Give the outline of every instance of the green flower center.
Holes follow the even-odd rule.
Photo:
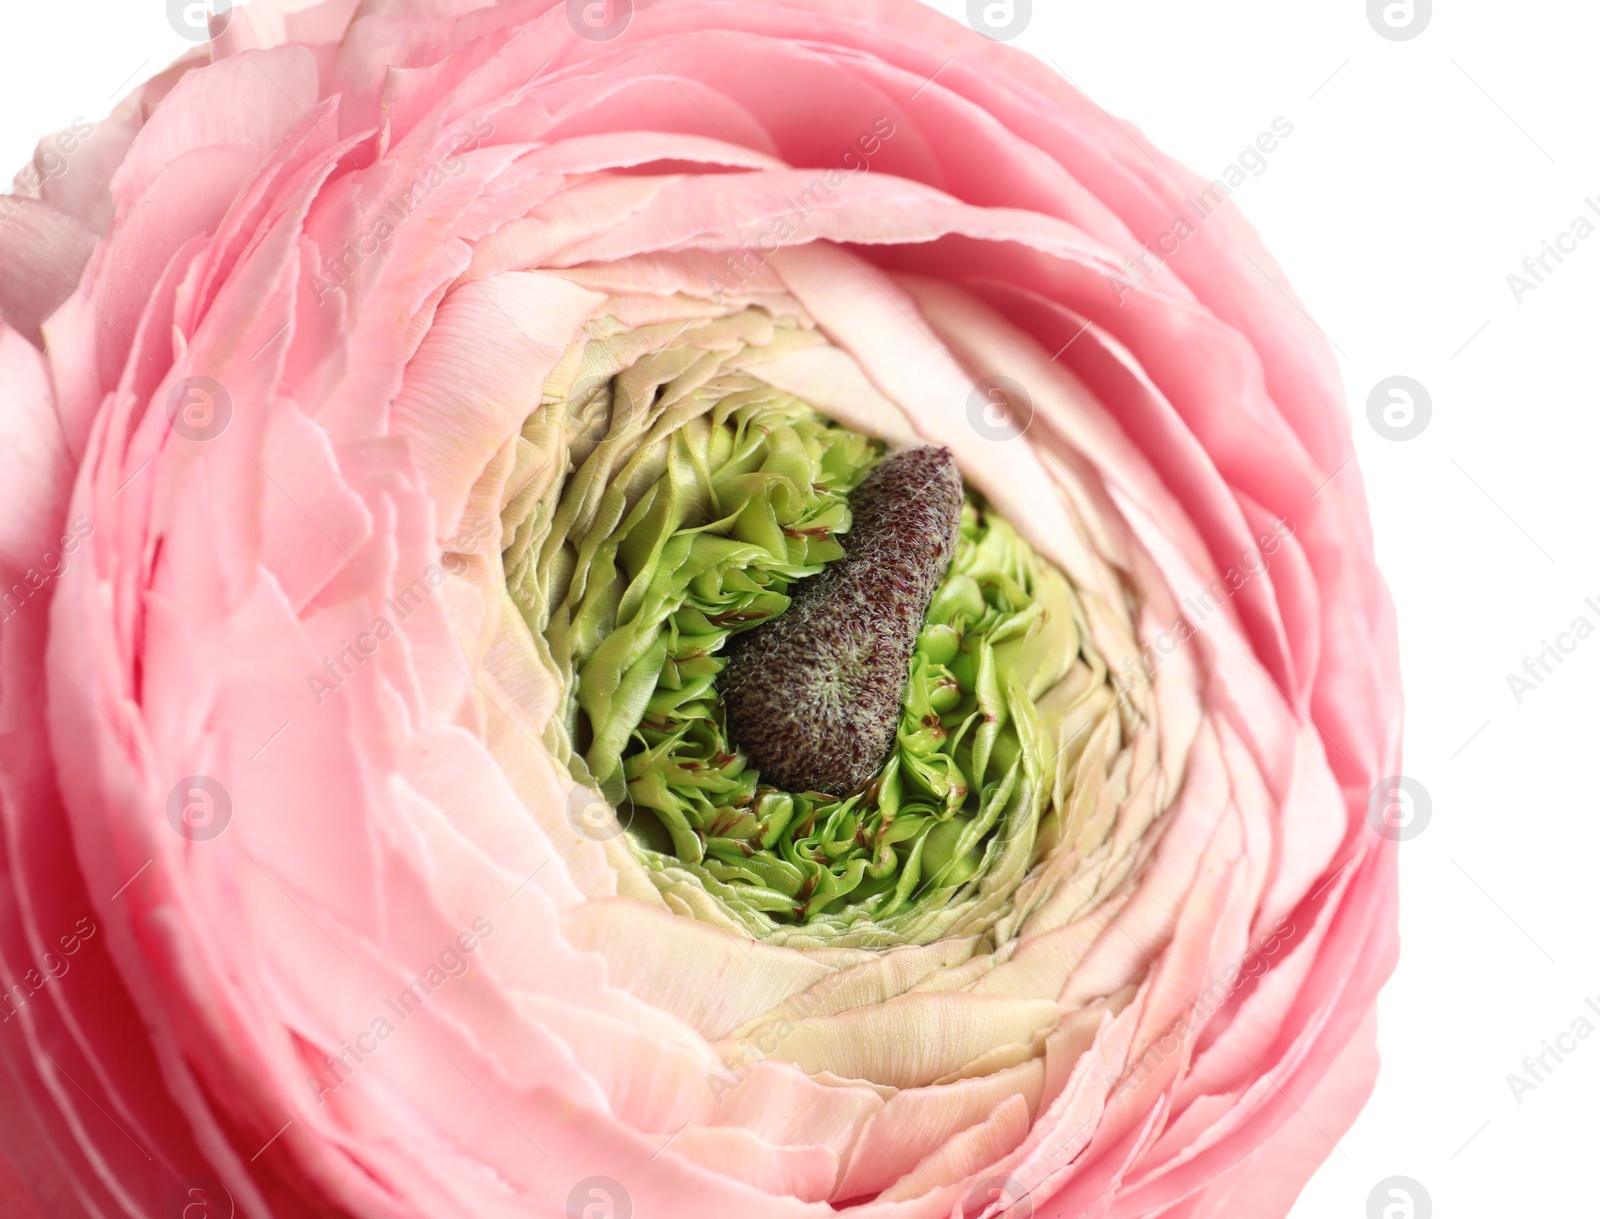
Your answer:
[[[970,490],[961,495],[953,555],[945,543],[925,613],[909,624],[914,640],[886,756],[862,783],[784,786],[763,776],[730,728],[724,676],[739,637],[783,617],[801,585],[845,560],[853,492],[887,456],[884,445],[825,418],[810,406],[741,372],[702,381],[671,409],[620,416],[614,391],[603,438],[570,406],[565,428],[573,474],[546,487],[505,553],[509,592],[564,682],[564,701],[547,742],[580,782],[597,786],[618,810],[633,853],[674,909],[781,942],[885,946],[977,932],[1001,919],[1032,866],[1061,839],[1056,713],[1042,726],[1038,702],[1070,675],[1105,670],[1091,655],[1083,609],[1068,581]],[[535,416],[523,433],[532,448],[552,424]],[[828,714],[796,690],[793,715]],[[828,598],[814,598],[806,612],[826,619]]]

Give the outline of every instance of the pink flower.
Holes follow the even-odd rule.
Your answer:
[[[302,11],[260,0],[100,123],[51,138],[0,210],[0,1053],[0,1144],[50,1214],[793,1216],[1281,1216],[1364,1102],[1375,1076],[1373,1001],[1396,956],[1394,843],[1368,826],[1368,793],[1399,768],[1397,650],[1331,355],[1220,186],[1199,181],[1032,60],[903,0],[663,0],[611,6],[531,0],[332,0]],[[688,742],[722,731],[714,680],[726,640],[786,606],[785,588],[836,560],[853,487],[883,448],[947,445],[971,494],[958,555],[917,646],[896,748],[877,781],[844,803],[762,787],[736,746],[690,758]]]

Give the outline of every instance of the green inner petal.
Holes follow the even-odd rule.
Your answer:
[[[674,814],[681,800],[664,798],[655,805],[681,856],[697,863],[705,851],[696,834],[713,816],[724,789],[710,774],[732,764],[703,749],[691,730],[718,710],[714,682],[724,663],[717,655],[730,635],[780,614],[789,606],[788,587],[844,554],[834,535],[849,527],[847,493],[882,455],[878,446],[794,403],[740,405],[731,399],[669,434],[663,473],[625,515],[602,505],[601,518],[622,517],[605,539],[581,547],[568,601],[570,654],[580,715],[573,736],[591,776],[614,798],[623,797],[624,754],[656,756],[656,774],[682,790],[698,792],[693,821]],[[625,789],[641,804],[635,789],[650,785],[643,779]],[[614,484],[605,499],[623,494]]]

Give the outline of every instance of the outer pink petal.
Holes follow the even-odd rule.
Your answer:
[[[94,234],[70,215],[45,202],[24,197],[0,196],[0,319],[40,346],[39,326],[74,290],[94,244]]]

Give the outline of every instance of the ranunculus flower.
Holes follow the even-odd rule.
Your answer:
[[[299,12],[265,0],[216,20],[216,37],[93,126],[50,141],[0,211],[0,845],[1,1141],[51,1215],[795,1217],[1281,1215],[1359,1109],[1375,1078],[1373,1000],[1396,955],[1394,844],[1368,827],[1368,792],[1399,767],[1396,648],[1331,355],[1224,193],[1178,167],[1035,62],[905,0],[665,0],[608,6],[546,0],[335,0]]]

